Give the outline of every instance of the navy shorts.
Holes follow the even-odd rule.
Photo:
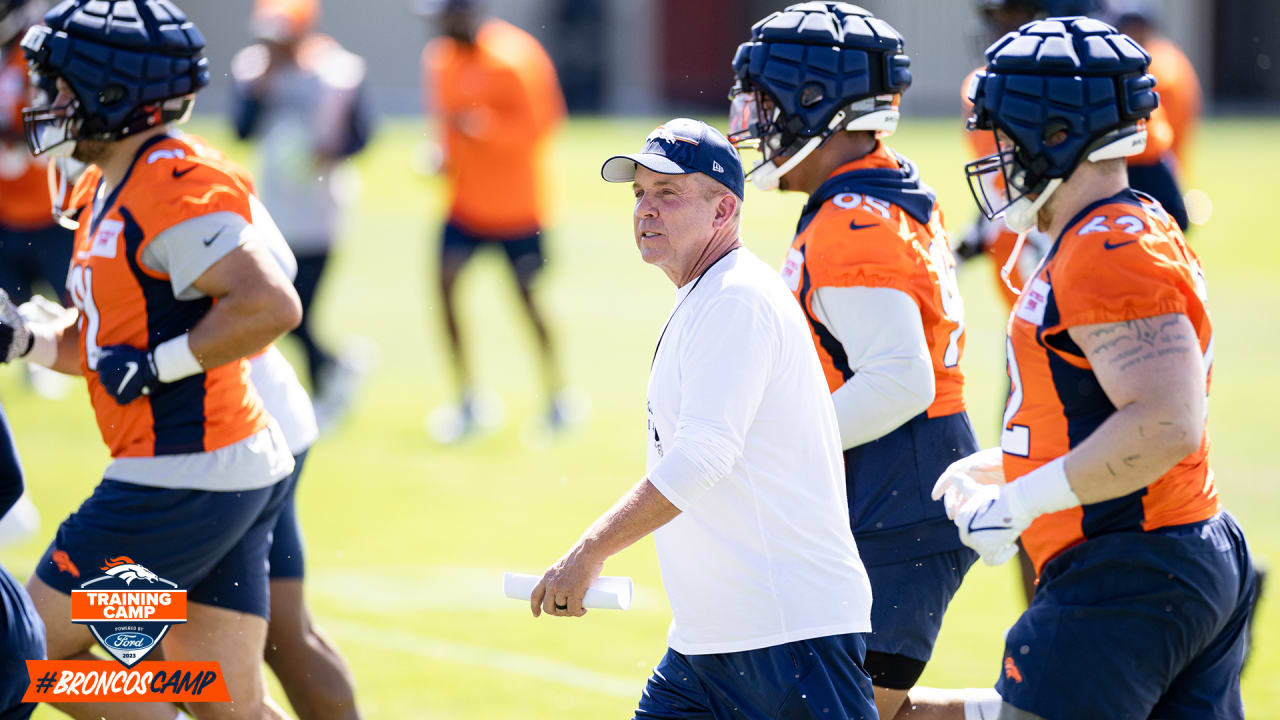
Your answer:
[[[1159,718],[1163,720],[1238,720],[1244,717],[1240,686],[1248,623],[1256,582],[1243,532],[1225,511],[1208,521],[1145,532],[1116,533],[1093,538],[1062,553],[1044,567],[1032,604],[1009,631],[997,690],[1007,703],[1050,720],[1085,718]]]
[[[871,681],[863,666],[865,647],[862,635],[851,633],[810,639],[753,650],[721,654],[687,655],[669,649],[648,680],[634,716],[635,720],[657,720],[733,718],[747,720],[796,720],[814,718],[834,720],[870,720],[876,718]]]
[[[307,454],[306,450],[294,456],[295,461],[294,472],[281,483],[288,483],[285,499],[272,534],[271,548],[269,554],[269,576],[271,580],[282,579],[301,579],[305,576],[304,549],[304,540],[295,507],[295,497],[300,476]]]
[[[269,618],[268,556],[272,532],[290,486],[285,480],[257,490],[227,492],[158,488],[104,479],[85,502],[60,525],[54,539],[35,570],[43,582],[65,594],[100,574],[105,559],[123,555],[188,591],[188,600]]]
[[[33,292],[33,284],[42,280],[50,285],[55,295],[61,299],[66,293],[66,284],[74,246],[74,233],[55,224],[40,228],[21,230],[0,226],[0,289],[4,289],[15,303],[20,304],[30,299]]]
[[[528,234],[513,236],[495,236],[475,233],[460,226],[452,221],[448,221],[444,227],[441,247],[442,257],[452,264],[459,267],[467,262],[479,247],[501,247],[518,279],[522,282],[527,282],[541,269],[545,262],[541,239],[541,229]]]
[[[24,588],[4,568],[0,566],[0,720],[26,720],[35,709],[35,703],[21,703],[28,684],[28,676],[25,660],[46,660],[45,627]]]
[[[904,562],[866,567],[874,598],[871,612],[872,632],[866,636],[867,654],[866,666],[875,686],[904,690],[913,688],[932,653],[945,611],[967,572],[978,558],[978,554],[966,547]]]

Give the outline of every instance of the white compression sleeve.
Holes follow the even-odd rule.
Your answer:
[[[853,376],[832,394],[844,449],[856,447],[884,436],[927,408],[935,397],[935,377],[918,307],[909,295],[897,289],[869,287],[819,287],[813,305],[817,318],[838,340],[846,353]]]

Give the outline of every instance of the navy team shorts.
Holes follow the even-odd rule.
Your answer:
[[[871,610],[872,632],[866,636],[867,654],[866,665],[875,686],[906,691],[914,687],[931,655],[946,610],[967,572],[978,558],[977,552],[965,547],[910,560],[866,568],[875,598]]]
[[[29,681],[25,661],[46,659],[45,627],[25,590],[4,568],[0,566],[0,718],[7,720],[25,720],[33,713],[36,703],[21,703]]]
[[[35,570],[42,581],[65,594],[100,575],[105,560],[123,555],[188,591],[188,600],[269,618],[268,556],[272,532],[291,485],[284,480],[257,490],[223,492],[159,488],[103,479],[88,499],[60,525],[54,539]]]
[[[1244,716],[1240,687],[1247,629],[1256,582],[1243,533],[1229,514],[1222,512],[1207,521],[1144,532],[1116,533],[1093,538],[1062,553],[1044,566],[1033,602],[1007,634],[1003,666],[996,688],[1006,703],[1049,720],[1088,718],[1159,718],[1163,720],[1241,720]]]
[[[442,255],[449,262],[461,267],[479,248],[500,246],[519,281],[523,283],[528,282],[546,264],[541,241],[541,230],[536,230],[532,233],[510,237],[494,236],[476,233],[466,229],[451,220],[444,225],[441,249]]]
[[[685,655],[669,648],[646,685],[633,720],[669,720],[731,718],[746,720],[796,720],[818,718],[825,720],[870,720],[876,718],[871,681],[863,666],[865,647],[863,635],[851,633],[803,640],[754,650],[719,654]]]
[[[294,456],[295,464],[293,473],[280,483],[288,483],[286,496],[273,531],[269,559],[269,576],[271,580],[282,579],[301,579],[305,576],[304,549],[304,541],[295,506],[295,498],[300,475],[307,456],[307,450]]]

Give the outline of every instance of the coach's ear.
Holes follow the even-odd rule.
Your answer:
[[[742,201],[735,195],[731,193],[724,193],[719,198],[716,208],[716,212],[713,218],[713,228],[718,230],[734,220],[739,216],[739,209]]]

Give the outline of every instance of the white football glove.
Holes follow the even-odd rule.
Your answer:
[[[9,363],[27,354],[31,349],[33,342],[33,336],[24,319],[5,291],[0,288],[0,363]]]
[[[959,482],[966,485],[967,498],[955,514],[954,521],[958,528],[961,541],[967,546],[979,553],[985,563],[993,566],[1005,563],[1019,552],[1016,543],[1021,533],[1034,521],[1034,515],[1024,507],[1019,492],[1009,492],[1010,485],[982,485],[966,479]]]
[[[957,511],[974,491],[970,488],[975,484],[1004,485],[1003,460],[1003,450],[998,446],[974,453],[952,463],[938,479],[932,491],[932,500],[943,500],[948,519],[954,519]]]
[[[77,312],[65,307],[41,295],[34,295],[31,300],[18,306],[18,311],[28,323],[58,324],[67,322],[67,315]]]
[[[955,522],[962,542],[979,553],[988,565],[1000,565],[1017,553],[1016,540],[1038,515],[1064,510],[1081,504],[1065,473],[1065,456],[1061,456],[1006,484],[1004,479],[1001,447],[994,447],[974,454],[952,464],[937,481],[932,493],[933,500],[942,499],[948,516]]]

